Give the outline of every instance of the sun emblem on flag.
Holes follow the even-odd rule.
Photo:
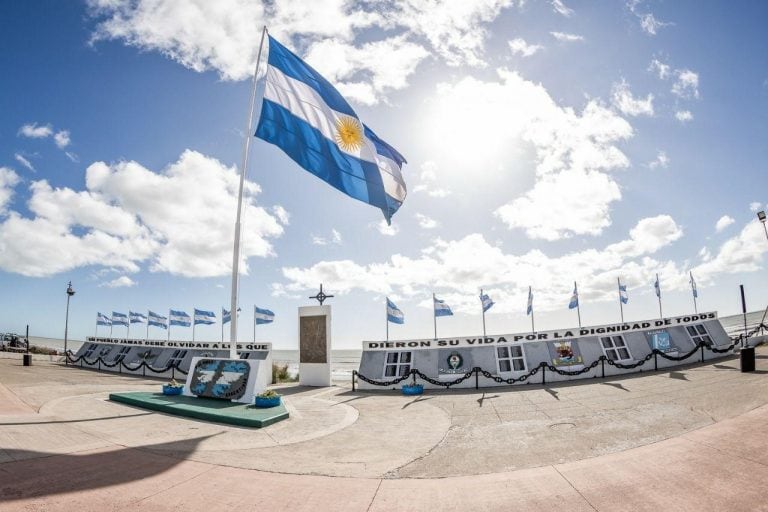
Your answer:
[[[355,118],[348,116],[338,118],[336,125],[337,131],[335,137],[336,142],[344,151],[356,151],[361,148],[363,140],[362,128],[360,122]]]

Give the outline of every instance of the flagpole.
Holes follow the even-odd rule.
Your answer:
[[[577,304],[577,312],[579,328],[581,328],[580,307],[580,303],[578,294],[577,285],[576,281],[574,281],[574,288],[576,292]]]
[[[689,271],[690,278],[691,280],[692,292],[694,304],[695,313],[697,313],[697,295],[695,286],[695,282],[692,275],[692,271]]]
[[[167,320],[168,322],[167,328],[168,326],[167,333],[167,341],[170,341],[171,322],[171,315],[170,311],[171,311],[169,308],[169,312]]]
[[[621,316],[621,321],[622,325],[624,323],[623,310],[623,303],[621,293],[621,286],[620,279],[621,278],[617,277],[619,300]]]
[[[389,338],[388,333],[388,326],[389,322],[388,317],[388,305],[385,301],[385,314],[386,334],[386,340],[387,342]]]
[[[661,319],[663,319],[662,307],[661,298],[660,281],[659,283],[658,273],[656,273],[657,294],[659,304],[660,318]]]
[[[531,302],[531,317],[532,333],[535,333],[534,312]],[[532,286],[529,285],[529,298],[531,297],[532,293]]]
[[[242,206],[244,183],[247,167],[250,142],[252,135],[252,124],[257,85],[257,78],[264,40],[267,30],[265,25],[262,32],[253,78],[253,83],[247,120],[241,165],[234,238],[231,295],[231,299],[230,354],[231,359],[237,359],[237,329],[238,319],[236,314],[238,301],[240,245]]]
[[[224,321],[223,323],[224,317],[224,311],[222,307],[222,313],[221,332],[221,342],[223,345],[224,331]]]
[[[257,326],[256,317],[256,307],[254,304],[254,311],[253,330],[253,342],[255,345],[256,341],[256,324]],[[237,314],[236,311],[235,314]]]
[[[482,312],[483,330],[483,339],[485,339],[486,335],[486,331],[485,312],[485,308],[483,304],[482,298],[483,294],[483,290],[481,287],[480,291],[481,307]]]
[[[146,334],[145,341],[148,340],[149,324],[149,309],[148,311],[147,319],[147,323]]]
[[[95,329],[95,333],[94,337],[97,338],[98,336],[98,327],[99,315],[97,311],[97,320]]]
[[[113,330],[113,320],[111,320],[110,325],[110,339],[112,338]]]
[[[434,339],[437,340],[436,318],[435,303],[435,295],[433,292],[433,310],[434,330]]]
[[[195,330],[196,326],[195,317],[195,309],[193,308],[192,326],[193,330],[192,337],[192,342],[196,341],[195,340]]]
[[[127,329],[127,333],[126,335],[127,339],[130,339],[130,334],[129,336],[130,330],[130,309],[129,311],[128,322]]]

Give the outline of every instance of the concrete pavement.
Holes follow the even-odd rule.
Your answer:
[[[30,368],[20,367],[20,361],[0,360],[0,511],[35,510],[431,510],[768,510],[761,484],[768,475],[768,443],[762,433],[768,417],[768,351],[759,348],[758,373],[740,374],[735,360],[621,379],[555,386],[454,392],[433,392],[416,399],[389,393],[352,393],[349,388],[284,388],[292,419],[257,431],[170,417],[104,401],[109,391],[157,389],[160,382],[40,363]]]

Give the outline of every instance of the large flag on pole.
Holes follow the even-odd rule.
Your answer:
[[[186,313],[182,311],[170,310],[169,314],[170,324],[172,326],[176,326],[191,327],[191,320],[190,316]]]
[[[661,294],[660,289],[660,284],[658,274],[656,274],[656,279],[654,284],[655,292],[656,295],[659,299]]]
[[[135,312],[129,311],[130,322],[131,324],[138,323],[146,323],[147,319],[147,318],[144,314]]]
[[[698,296],[697,286],[691,271],[690,276],[690,282],[692,290],[693,297],[695,298],[699,297]]]
[[[272,323],[274,321],[275,315],[271,310],[261,308],[254,306],[254,312],[255,324],[259,325],[264,324]]]
[[[392,301],[387,298],[387,318],[388,322],[399,324],[404,324],[404,314]]]
[[[447,316],[452,316],[453,313],[449,305],[448,305],[442,300],[434,298],[434,314],[436,317]]]
[[[203,324],[207,325],[214,324],[216,318],[214,312],[210,311],[201,310],[194,308],[194,321],[195,325]]]
[[[147,322],[148,326],[152,326],[159,327],[164,329],[168,329],[167,317],[158,314],[148,310]]]
[[[125,314],[112,311],[112,325],[119,325],[128,326],[129,324],[128,316]]]
[[[231,312],[227,310],[222,307],[222,325],[230,322],[231,320]]]
[[[578,293],[577,288],[575,283],[574,285],[574,290],[568,306],[570,310],[571,309],[578,308],[579,304]]]
[[[531,315],[533,312],[533,299],[532,288],[533,287],[529,286],[529,291],[527,303],[527,315]]]
[[[268,62],[264,95],[260,117],[255,135],[260,138],[279,147],[304,169],[351,197],[380,208],[388,223],[404,201],[407,193],[401,169],[406,160],[399,152],[378,137],[363,123],[350,105],[332,85],[316,71],[270,36]]]
[[[488,295],[489,294],[482,294],[481,293],[480,298],[482,305],[482,309],[484,313],[488,311],[495,303]]]
[[[627,304],[628,302],[628,295],[627,288],[626,284],[621,284],[620,281],[618,286],[619,290],[619,294],[620,300],[623,304]]]
[[[97,325],[107,326],[111,326],[112,322],[111,318],[99,312],[97,314]]]

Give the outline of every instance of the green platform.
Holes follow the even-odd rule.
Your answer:
[[[181,396],[167,396],[160,393],[138,392],[127,392],[109,394],[109,400],[142,408],[179,416],[183,416],[202,420],[239,426],[261,428],[288,418],[289,414],[283,404],[272,408],[257,408],[253,405],[236,403],[224,400]]]

